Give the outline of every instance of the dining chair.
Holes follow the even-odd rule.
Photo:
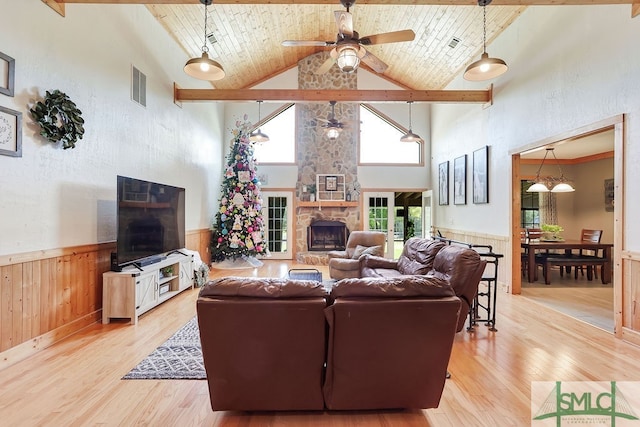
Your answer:
[[[523,277],[526,277],[528,270],[528,253],[527,249],[522,249],[521,252],[521,272]],[[520,231],[520,236],[521,242],[526,240],[527,236],[527,232],[525,228],[521,228]]]
[[[541,228],[530,227],[525,229],[526,238],[530,240],[539,240],[542,238],[543,232]],[[548,251],[545,253],[539,253],[535,254],[535,271],[534,280],[538,280],[538,266],[544,266],[544,261]],[[528,261],[527,263],[527,272],[528,270]]]
[[[588,229],[582,229],[581,234],[581,241],[589,243],[600,243],[603,231],[604,230]],[[578,255],[581,257],[588,256],[593,255],[591,256],[597,257],[598,255],[597,251],[581,249]],[[591,277],[591,273],[590,270],[593,269],[593,274],[596,280],[598,277],[597,272],[597,268],[593,268],[593,266],[587,264],[587,278]],[[577,266],[575,269],[574,276],[577,279],[579,269],[583,277],[584,275],[584,266]]]

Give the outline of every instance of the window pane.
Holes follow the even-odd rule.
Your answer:
[[[521,180],[521,228],[527,228],[532,227],[536,228],[540,226],[539,221],[539,193],[535,192],[530,193],[526,191],[532,183],[526,180]]]
[[[254,144],[254,158],[259,164],[272,163],[294,163],[295,159],[295,108],[291,106],[261,126],[261,131],[269,136],[270,141]]]
[[[399,140],[403,133],[399,130],[362,106],[360,106],[360,163],[391,164],[420,164],[420,156],[421,144],[401,142]]]

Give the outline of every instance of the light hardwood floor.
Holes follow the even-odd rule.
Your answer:
[[[453,377],[447,381],[439,408],[424,410],[356,412],[256,413],[213,412],[210,407],[206,380],[120,380],[122,376],[195,315],[195,303],[198,289],[187,291],[142,316],[135,327],[125,323],[96,324],[49,348],[0,372],[0,426],[7,426],[371,426],[527,426],[531,424],[530,395],[531,381],[640,380],[640,348],[615,339],[612,334],[536,303],[524,297],[499,293],[497,306],[497,332],[491,332],[482,324],[474,333],[462,332],[457,334],[449,367]],[[250,270],[213,270],[211,276],[230,275],[283,276],[290,267],[308,268],[268,260],[263,268]]]

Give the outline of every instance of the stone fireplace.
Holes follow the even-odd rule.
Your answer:
[[[340,221],[326,221],[325,220],[312,222],[307,229],[307,246],[309,251],[345,250],[348,235],[348,231],[345,223]]]
[[[296,135],[298,175],[297,180],[297,200],[302,201],[302,187],[316,183],[316,174],[329,174],[344,175],[344,181],[348,189],[357,179],[357,140],[359,133],[359,103],[350,103],[338,102],[335,107],[336,119],[350,123],[335,141],[326,138],[318,118],[326,118],[330,110],[329,102],[311,103],[313,102],[296,103],[296,113],[297,131]],[[319,265],[328,263],[326,251],[344,249],[350,231],[361,229],[360,212],[356,199],[349,203],[334,203],[323,201],[299,203],[296,209],[295,251],[297,261],[301,263]],[[316,69],[321,66],[328,57],[328,52],[321,52],[305,58],[298,62],[298,88],[309,90],[346,90],[357,89],[357,73],[342,73],[335,64],[326,74],[315,74]],[[317,238],[307,229],[313,225],[325,223],[338,223],[343,224],[340,237],[336,236]],[[322,233],[328,231],[317,229]]]

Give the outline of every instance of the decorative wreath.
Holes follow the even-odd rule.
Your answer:
[[[40,135],[53,143],[63,142],[63,149],[74,148],[78,139],[82,139],[84,132],[82,113],[66,94],[58,90],[51,91],[53,92],[46,91],[44,102],[40,101],[30,110],[32,118],[39,124],[41,128]]]

